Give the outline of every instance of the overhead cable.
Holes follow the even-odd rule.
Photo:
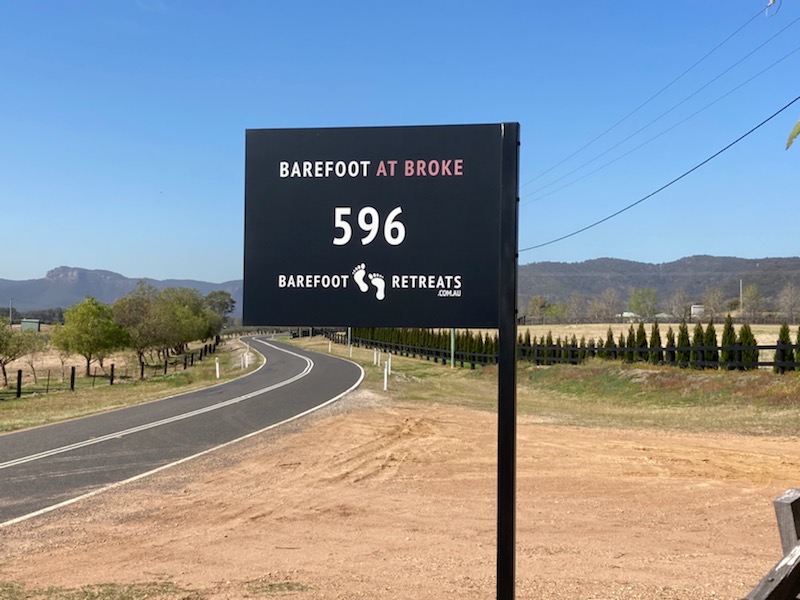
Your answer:
[[[608,221],[653,197],[707,164],[746,138],[800,100],[800,95],[767,118],[744,134],[723,148],[674,179],[642,198],[607,216],[591,224],[570,233],[540,244],[538,244],[518,250],[519,253],[525,252],[551,245],[564,240],[575,236]]]
[[[754,15],[710,51],[679,75],[658,91],[630,112],[597,136],[554,165],[528,181],[524,183],[521,187],[525,187],[560,166],[603,137],[647,105],[694,69],[761,15],[762,8]]]

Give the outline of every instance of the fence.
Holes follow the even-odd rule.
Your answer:
[[[68,391],[75,392],[77,387],[96,387],[98,379],[105,380],[104,384],[113,385],[121,379],[128,379],[137,375],[140,380],[168,375],[171,368],[174,373],[180,369],[185,370],[195,365],[195,361],[202,361],[205,356],[216,352],[217,342],[204,345],[197,351],[166,359],[161,363],[153,365],[141,361],[137,367],[128,367],[120,374],[114,363],[110,364],[109,371],[98,376],[96,367],[91,375],[87,378],[77,379],[76,374],[77,369],[74,365],[69,368],[69,378],[65,374],[57,380],[51,379],[51,371],[47,370],[47,376],[23,386],[23,369],[16,370],[15,385],[4,390],[0,388],[0,401],[15,398],[20,398],[24,395],[45,394],[58,391]],[[11,376],[8,383],[12,383]],[[90,377],[91,383],[88,383]]]
[[[779,373],[800,369],[800,346],[794,344],[709,346],[704,345],[641,347],[596,347],[592,344],[567,344],[555,343],[518,344],[518,360],[536,365],[580,364],[594,358],[656,364],[701,369],[743,370],[763,368],[771,368]],[[452,360],[455,365],[472,367],[497,364],[497,352],[482,352],[463,349],[456,346],[454,350],[449,345],[433,347],[359,337],[351,337],[351,343],[356,347],[376,348],[402,356],[432,360],[437,363],[447,364]],[[347,333],[327,330],[323,334],[334,343],[347,344]],[[762,360],[762,356],[772,356],[772,358]]]

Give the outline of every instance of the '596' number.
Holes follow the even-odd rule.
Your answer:
[[[362,245],[367,245],[374,241],[381,231],[380,216],[375,207],[367,206],[359,210],[356,219],[358,226],[365,235],[360,240]],[[396,207],[388,215],[383,224],[383,236],[387,244],[394,246],[400,245],[405,240],[406,232],[404,224],[397,219],[402,212],[402,207]],[[352,239],[353,231],[351,224],[347,219],[352,213],[352,207],[334,207],[334,227],[341,230],[341,234],[333,238],[333,244],[339,246],[346,245]]]

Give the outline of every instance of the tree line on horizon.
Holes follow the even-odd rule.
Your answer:
[[[630,288],[626,300],[616,288],[608,288],[599,294],[591,297],[573,293],[566,301],[552,300],[542,295],[534,295],[528,302],[523,312],[528,324],[602,323],[619,321],[626,310],[633,314],[635,319],[651,322],[658,318],[667,317],[677,322],[692,319],[691,309],[692,305],[703,305],[703,319],[719,319],[726,314],[737,314],[740,320],[752,323],[767,321],[794,324],[800,319],[800,287],[789,281],[771,302],[764,298],[755,284],[745,285],[739,298],[726,298],[720,287],[708,288],[701,298],[691,299],[683,289],[678,290],[664,302],[659,299],[657,291],[651,288]]]
[[[133,351],[139,363],[145,363],[146,357],[162,359],[184,353],[190,342],[213,339],[220,334],[228,316],[235,309],[235,302],[227,291],[215,290],[204,296],[193,288],[166,288],[159,290],[145,282],[139,282],[135,290],[111,304],[102,303],[91,296],[63,311],[63,321],[54,325],[48,334],[30,330],[14,330],[7,318],[0,318],[0,366],[4,387],[8,387],[7,364],[26,356],[35,378],[34,358],[50,347],[56,349],[64,362],[69,355],[79,355],[85,360],[85,376],[90,376],[91,365],[96,362],[103,368],[103,360],[112,353],[126,350]]]

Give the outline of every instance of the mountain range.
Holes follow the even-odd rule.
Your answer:
[[[756,285],[762,298],[769,304],[788,283],[794,283],[800,290],[800,257],[749,259],[701,255],[683,258],[672,262],[655,264],[609,258],[599,258],[576,263],[550,262],[529,263],[518,267],[520,307],[524,307],[532,296],[541,295],[551,302],[563,302],[575,294],[585,297],[597,296],[609,287],[615,289],[626,299],[632,289],[650,288],[655,290],[660,301],[664,301],[682,289],[691,302],[701,302],[707,289],[720,288],[726,299],[739,298],[740,285]],[[50,271],[42,279],[16,280],[0,279],[0,306],[11,301],[16,310],[21,312],[53,308],[66,308],[90,296],[108,304],[134,290],[139,280],[110,271],[61,266]],[[159,289],[170,287],[187,287],[197,289],[203,296],[215,290],[228,291],[236,302],[235,316],[241,316],[243,280],[215,283],[193,280],[157,280],[148,278],[143,280]]]
[[[91,296],[104,303],[111,303],[134,290],[141,279],[132,279],[111,271],[60,266],[47,272],[44,278],[27,280],[14,280],[0,279],[0,305],[12,303],[14,309],[21,312],[54,308],[66,308],[81,301],[87,296]],[[158,280],[146,278],[142,280],[159,289],[170,287],[185,287],[197,289],[203,296],[214,290],[228,291],[236,302],[235,316],[241,315],[242,291],[242,280],[237,280],[217,284],[202,281],[173,279],[167,280]]]
[[[550,301],[565,301],[573,294],[588,297],[596,296],[608,288],[616,289],[623,299],[628,297],[631,290],[649,288],[656,291],[659,301],[664,302],[682,289],[690,303],[701,303],[707,290],[719,287],[725,300],[738,299],[741,287],[755,285],[764,301],[770,305],[789,282],[800,291],[800,257],[748,259],[699,255],[684,258],[671,262],[655,264],[608,258],[593,259],[578,263],[540,262],[520,266],[518,287],[521,301],[540,294]]]

